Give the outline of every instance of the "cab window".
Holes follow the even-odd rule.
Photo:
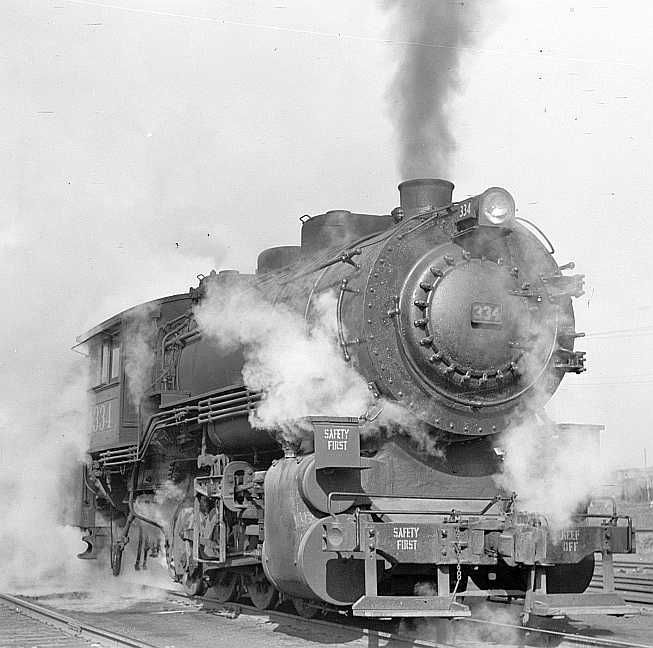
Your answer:
[[[109,382],[110,372],[110,361],[111,357],[110,353],[111,349],[111,345],[110,341],[106,340],[102,342],[101,365],[101,383],[105,384]]]
[[[105,385],[119,380],[120,374],[120,340],[118,336],[107,336],[97,345],[93,360],[95,365],[96,386]]]
[[[120,374],[120,342],[118,337],[114,336],[111,341],[111,348],[110,369],[109,373],[111,381],[119,380]]]

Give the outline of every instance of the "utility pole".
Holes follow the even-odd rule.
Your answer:
[[[646,498],[648,503],[651,504],[651,485],[648,471],[647,458],[647,450],[644,446],[643,451],[644,469],[646,493]]]

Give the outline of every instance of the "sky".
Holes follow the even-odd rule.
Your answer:
[[[604,424],[603,449],[621,465],[642,465],[644,447],[653,464],[653,442],[648,403],[653,384],[653,307],[649,169],[653,168],[653,92],[651,88],[653,5],[648,1],[468,0],[451,3],[470,14],[465,40],[407,44],[386,1],[278,0],[274,2],[177,0],[6,0],[0,9],[0,257],[0,281],[5,307],[0,339],[0,423],[15,410],[46,409],[56,401],[65,375],[79,371],[70,348],[76,335],[119,310],[162,295],[186,291],[200,273],[227,267],[252,272],[259,252],[267,246],[299,243],[299,216],[339,209],[386,214],[398,203],[399,144],[393,121],[399,99],[389,92],[400,59],[409,47],[458,48],[458,83],[444,105],[454,142],[447,177],[456,184],[455,200],[496,185],[506,187],[514,196],[520,215],[536,222],[553,241],[559,263],[573,261],[586,278],[586,295],[576,301],[577,330],[588,333],[576,346],[587,351],[587,373],[567,376],[547,410],[558,421]]]

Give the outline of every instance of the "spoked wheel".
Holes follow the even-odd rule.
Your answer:
[[[206,593],[210,597],[222,603],[233,601],[237,598],[238,590],[238,585],[239,579],[236,573],[225,570],[221,570],[216,575]]]
[[[305,618],[313,618],[320,614],[321,610],[315,605],[310,601],[300,598],[293,598],[292,601],[294,606],[296,610],[299,615]]]
[[[246,577],[246,591],[254,606],[259,609],[270,609],[276,606],[278,599],[278,592],[274,586],[268,581],[261,569],[256,572]]]

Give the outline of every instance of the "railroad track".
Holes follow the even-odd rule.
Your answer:
[[[200,607],[203,611],[236,620],[241,615],[264,618],[266,625],[275,624],[279,627],[304,627],[306,636],[312,637],[317,632],[334,638],[332,645],[362,646],[366,648],[376,648],[389,645],[396,646],[404,645],[419,648],[456,648],[463,643],[468,648],[474,645],[485,646],[488,636],[509,634],[520,645],[527,638],[531,641],[538,636],[540,641],[565,642],[565,645],[613,648],[653,648],[651,644],[637,643],[548,629],[531,627],[525,628],[516,623],[503,623],[485,619],[469,618],[459,619],[449,625],[451,636],[441,641],[434,641],[420,636],[419,627],[413,632],[392,628],[390,624],[361,625],[361,620],[347,617],[335,619],[309,619],[278,610],[262,611],[241,602],[224,604],[208,597],[194,597],[190,599],[181,593],[166,591],[170,600],[175,600],[181,607],[186,606],[196,611]],[[15,611],[47,626],[56,628],[70,636],[87,643],[55,644],[63,646],[109,646],[117,648],[163,648],[167,642],[149,643],[135,637],[126,636],[63,614],[34,602],[10,595],[0,594],[0,603],[8,604]],[[192,641],[178,648],[203,648],[208,644]],[[475,635],[474,627],[478,629],[479,642],[469,642],[470,633]],[[28,646],[49,646],[55,643],[31,641]],[[335,637],[343,637],[343,631],[350,631],[351,636],[341,642]],[[214,635],[210,646],[217,648],[221,645]],[[279,645],[287,645],[287,638],[279,640]],[[228,641],[222,645],[234,645]]]
[[[44,646],[97,646],[117,648],[157,648],[151,644],[92,625],[83,622],[45,607],[8,594],[0,594],[0,602],[17,615],[2,627],[2,640],[11,641],[8,645],[37,647]],[[25,623],[24,616],[37,623]]]
[[[467,632],[458,633],[452,629],[452,634],[462,634],[463,640],[454,638],[445,642],[437,642],[415,636],[408,636],[399,632],[382,630],[372,627],[361,627],[359,619],[345,616],[338,622],[320,619],[305,619],[294,614],[273,610],[262,611],[243,603],[221,603],[208,597],[192,597],[201,600],[207,604],[238,615],[244,611],[250,614],[264,614],[272,620],[294,620],[301,619],[309,625],[316,624],[336,630],[341,630],[344,624],[364,633],[368,641],[368,647],[375,648],[383,644],[395,646],[402,643],[411,646],[433,648],[457,648],[464,642],[466,648],[470,647],[469,636]],[[591,636],[529,626],[525,627],[516,623],[506,623],[473,618],[457,618],[454,624],[484,626],[483,637],[492,636],[492,629],[498,629],[504,636],[506,630],[515,637],[520,636],[519,646],[526,637],[533,639],[536,635],[543,644],[549,641],[564,641],[571,646],[587,646],[611,648],[653,648],[653,644],[645,644]],[[488,638],[479,640],[478,645],[486,647]],[[186,596],[178,592],[170,592],[172,596],[183,597]],[[371,620],[365,620],[368,624]]]
[[[615,579],[615,588],[623,597],[625,601],[638,604],[653,605],[653,562],[637,562],[615,561],[614,565]],[[603,579],[601,563],[597,561],[595,572],[590,585],[590,589],[601,589],[603,585]]]

